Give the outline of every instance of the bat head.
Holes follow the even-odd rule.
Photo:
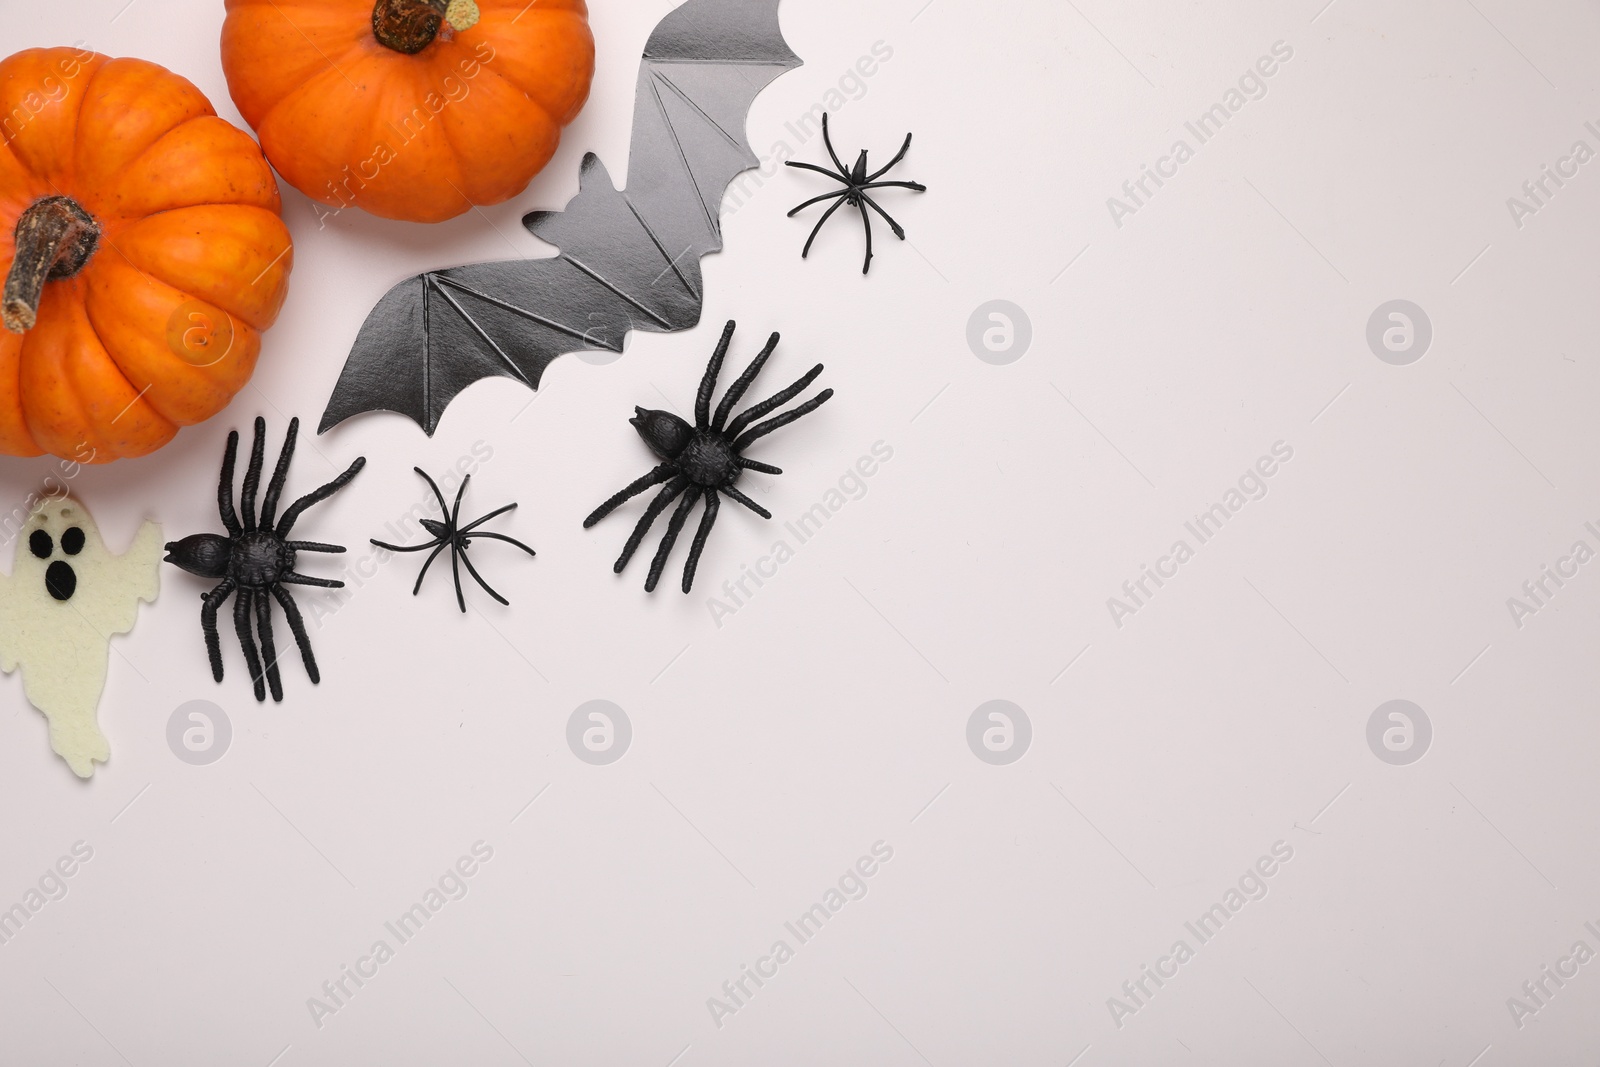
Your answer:
[[[636,407],[636,414],[630,421],[647,445],[661,458],[671,460],[677,458],[689,444],[695,435],[695,429],[675,414],[661,410],[652,410]]]
[[[64,496],[46,497],[35,507],[22,529],[12,578],[27,583],[39,583],[55,601],[70,601],[78,592],[79,568],[91,561],[98,561],[108,555],[96,525],[86,509],[72,498]]]

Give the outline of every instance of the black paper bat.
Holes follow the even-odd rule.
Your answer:
[[[522,220],[531,232],[561,249],[557,257],[476,264],[427,272],[395,286],[368,314],[319,425],[319,434],[357,413],[383,409],[408,415],[431,437],[446,406],[467,386],[489,376],[510,377],[536,389],[546,365],[563,353],[597,348],[620,352],[627,330],[669,332],[695,326],[703,306],[699,257],[722,248],[719,214],[724,191],[735,176],[759,162],[745,141],[744,128],[750,104],[767,83],[801,63],[782,38],[777,16],[778,0],[688,0],[660,21],[646,44],[638,77],[626,190],[617,191],[601,161],[591,152],[582,163],[579,192],[561,212],[537,210]]]

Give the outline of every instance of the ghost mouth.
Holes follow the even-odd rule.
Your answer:
[[[76,573],[70,564],[61,560],[55,560],[47,567],[45,578],[45,586],[50,595],[58,601],[68,601],[74,594],[77,582]]]

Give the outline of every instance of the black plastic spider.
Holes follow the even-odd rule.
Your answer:
[[[223,579],[220,584],[203,596],[201,619],[214,680],[221,682],[224,675],[216,617],[219,606],[236,590],[234,621],[258,701],[265,701],[264,676],[275,702],[283,700],[268,595],[276,599],[283,609],[311,682],[320,683],[320,675],[301,615],[284,584],[341,588],[344,582],[302,575],[293,571],[297,551],[344,553],[344,546],[285,539],[301,513],[346,486],[367,462],[359,456],[342,475],[292,503],[274,525],[274,516],[293,454],[299,419],[291,419],[280,456],[264,497],[258,522],[254,504],[263,466],[266,424],[264,418],[256,417],[253,449],[239,498],[243,522],[234,512],[232,492],[239,433],[229,432],[218,489],[218,508],[229,536],[203,533],[167,543],[165,560],[202,577]],[[260,654],[250,631],[252,607],[260,643]]]
[[[418,594],[427,570],[436,557],[447,547],[451,549],[454,580],[460,611],[466,611],[458,565],[464,563],[472,578],[500,604],[509,605],[507,600],[485,582],[468,558],[467,551],[473,538],[487,538],[508,542],[535,557],[534,549],[521,542],[503,534],[478,531],[478,527],[492,519],[517,507],[514,502],[497,509],[463,527],[459,526],[459,510],[470,476],[464,477],[452,509],[446,506],[443,495],[434,480],[418,466],[415,471],[426,480],[437,499],[443,515],[443,521],[425,518],[418,521],[435,539],[419,546],[402,547],[371,539],[371,544],[396,552],[415,552],[433,549],[419,572],[413,591],[414,596]]]
[[[862,149],[853,167],[847,171],[832,146],[828,126],[828,117],[825,112],[822,119],[823,140],[838,173],[806,162],[785,161],[787,166],[814,171],[845,184],[844,190],[823,194],[803,202],[787,213],[790,218],[807,207],[832,198],[836,202],[826,210],[812,231],[802,251],[802,258],[806,258],[813,242],[828,218],[842,205],[849,204],[858,208],[864,223],[866,238],[866,253],[862,274],[868,273],[872,259],[872,228],[867,208],[872,208],[885,220],[899,239],[906,240],[903,228],[876,203],[866,190],[890,187],[907,188],[919,193],[926,191],[926,186],[910,181],[878,181],[880,177],[898,164],[907,155],[913,137],[909,132],[900,150],[887,165],[871,174],[867,173],[867,150]]]
[[[644,587],[653,592],[676,539],[695,501],[704,494],[705,508],[683,571],[682,591],[689,593],[699,559],[720,508],[719,491],[768,520],[772,514],[734,486],[745,468],[778,476],[782,469],[741,456],[744,449],[759,438],[812,412],[834,395],[830,387],[794,409],[761,422],[754,421],[796,397],[824,370],[820,363],[793,384],[726,422],[732,409],[756,377],[779,342],[775,332],[750,365],[728,389],[712,416],[710,406],[718,375],[736,325],[730,319],[705,371],[696,399],[696,424],[692,426],[671,412],[638,408],[630,421],[647,444],[664,462],[608,499],[583,521],[589,529],[621,504],[657,483],[666,482],[636,525],[613,569],[620,574],[655,520],[674,498],[683,495],[654,556]]]

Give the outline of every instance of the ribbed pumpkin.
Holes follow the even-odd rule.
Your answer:
[[[445,220],[478,205],[500,203],[520,193],[555,153],[561,128],[575,117],[587,99],[595,60],[584,0],[256,0],[227,0],[221,57],[234,102],[260,138],[265,153],[284,180],[313,199],[337,209],[356,207],[386,218],[425,222]]]
[[[250,135],[217,117],[203,93],[185,79],[142,59],[114,59],[75,48],[27,49],[0,62],[0,274],[5,280],[0,322],[0,453],[29,457],[46,452],[87,464],[143,455],[169,442],[179,427],[205,420],[224,407],[250,377],[260,349],[260,333],[274,322],[285,296],[293,256],[272,171]]]

